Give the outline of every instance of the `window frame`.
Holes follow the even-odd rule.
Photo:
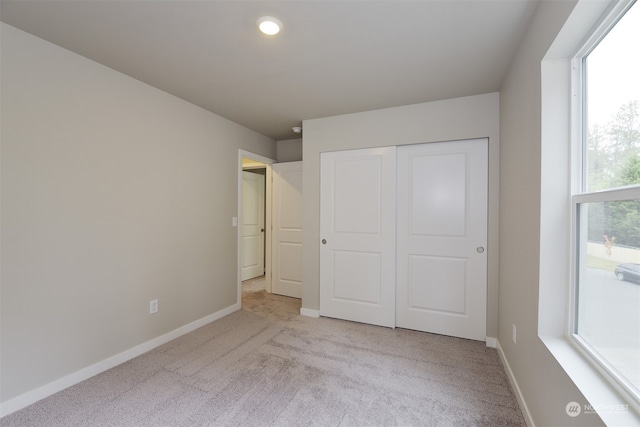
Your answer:
[[[572,92],[571,115],[571,141],[570,202],[571,206],[570,229],[570,266],[569,313],[567,325],[567,338],[574,348],[578,349],[605,379],[616,389],[631,400],[636,408],[640,403],[640,387],[636,387],[623,377],[614,367],[577,333],[579,280],[580,273],[585,268],[581,263],[585,261],[580,254],[587,242],[582,243],[580,230],[586,229],[586,218],[580,216],[581,204],[633,200],[640,198],[640,184],[597,191],[588,191],[586,184],[587,177],[584,172],[587,168],[585,128],[587,108],[586,103],[588,96],[586,89],[586,58],[608,34],[635,3],[640,8],[640,3],[635,0],[622,0],[605,13],[600,24],[588,37],[571,61],[571,84]]]
[[[540,58],[540,156],[538,284],[537,331],[538,338],[572,384],[563,389],[562,394],[566,401],[559,397],[558,405],[547,409],[556,412],[558,419],[568,420],[564,405],[571,401],[592,405],[596,416],[606,425],[638,425],[640,421],[640,404],[615,381],[610,381],[598,364],[592,362],[586,352],[570,338],[571,295],[572,289],[570,285],[573,278],[572,253],[573,249],[571,224],[572,210],[571,198],[575,181],[571,173],[576,171],[575,156],[571,156],[574,148],[576,125],[574,104],[576,94],[579,90],[573,77],[575,70],[573,60],[597,30],[607,24],[606,18],[624,6],[617,0],[577,0],[561,27]],[[526,401],[523,396],[520,400],[525,415],[533,423]],[[617,405],[624,410],[608,410],[597,405]],[[521,395],[517,381],[513,378],[514,389]]]

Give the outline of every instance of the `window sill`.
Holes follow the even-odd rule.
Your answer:
[[[628,400],[606,380],[576,347],[571,344],[566,337],[540,336],[541,340],[584,396],[588,402],[579,402],[582,412],[578,417],[593,409],[606,425],[635,426],[640,425],[640,406],[630,395]]]

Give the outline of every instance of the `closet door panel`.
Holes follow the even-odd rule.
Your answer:
[[[395,147],[322,153],[321,159],[321,176],[320,265],[320,315],[390,327],[395,326],[395,177],[396,169]]]
[[[398,203],[397,226],[397,294],[396,323],[400,327],[484,341],[486,340],[487,240],[487,154],[488,140],[481,139],[405,146],[398,147],[397,186]]]

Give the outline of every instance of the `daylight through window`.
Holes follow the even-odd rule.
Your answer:
[[[590,52],[581,59],[583,86],[582,118],[582,152],[575,155],[581,158],[580,182],[573,197],[576,237],[576,270],[573,336],[612,377],[640,400],[640,57],[637,52],[640,45],[640,5],[633,5]]]

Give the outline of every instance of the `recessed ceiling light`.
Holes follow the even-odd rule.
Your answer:
[[[263,16],[257,20],[257,25],[261,32],[267,35],[273,35],[278,34],[282,26],[282,22],[276,18],[269,16]]]

